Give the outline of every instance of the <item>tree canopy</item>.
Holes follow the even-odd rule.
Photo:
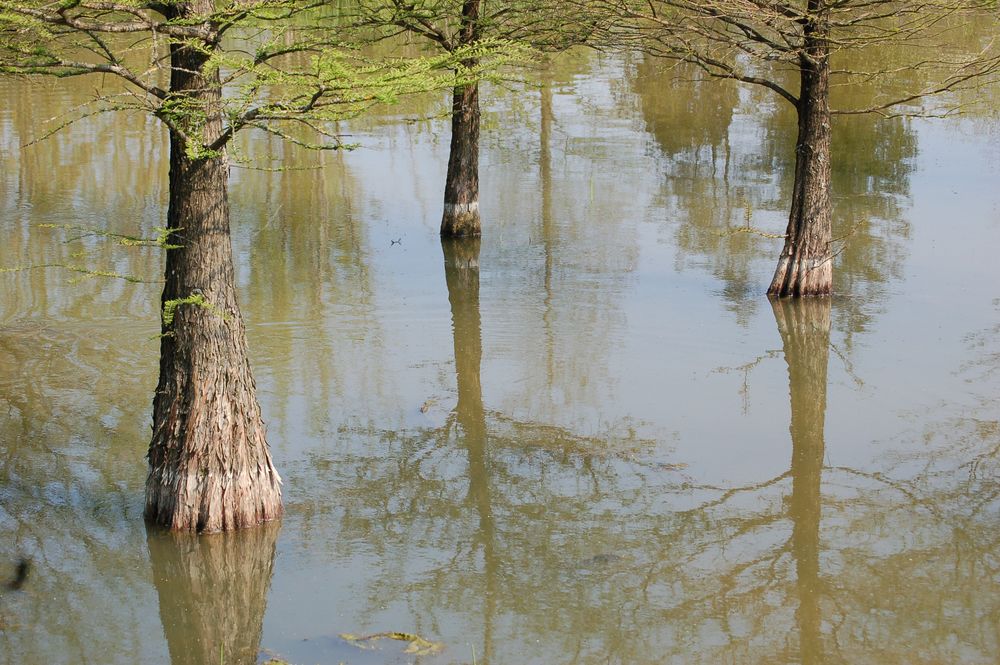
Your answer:
[[[1000,72],[1000,52],[990,39],[971,54],[953,48],[953,38],[972,22],[995,19],[995,3],[988,0],[673,0],[580,0],[579,4],[619,19],[602,22],[602,40],[613,45],[638,48],[651,55],[692,63],[709,75],[766,87],[791,104],[798,104],[797,74],[805,63],[815,60],[817,55],[810,51],[809,39],[819,39],[828,54],[833,85],[880,86],[869,106],[832,110],[836,113],[890,112],[892,108],[917,102],[925,97],[981,82],[981,77]],[[882,57],[875,59],[852,55],[877,50]]]
[[[104,85],[88,108],[78,110],[65,121],[97,111],[138,110],[150,112],[182,137],[191,156],[220,150],[240,130],[253,127],[314,148],[335,148],[341,145],[329,123],[355,116],[375,105],[394,101],[401,95],[454,85],[457,80],[472,80],[517,55],[519,49],[510,42],[486,39],[459,49],[418,58],[368,54],[344,42],[334,29],[339,15],[315,0],[231,0],[191,11],[190,3],[126,0],[122,2],[90,1],[3,0],[0,4],[0,73],[55,76],[110,75],[127,84],[119,88]],[[177,94],[170,86],[170,49],[183,46],[204,54],[204,69],[218,71],[222,93],[218,101]],[[224,121],[218,130],[201,136],[207,117],[220,114]],[[457,65],[474,57],[474,67]]]
[[[345,10],[350,26],[373,28],[379,36],[408,33],[422,37],[446,51],[454,52],[474,40],[504,39],[529,44],[534,48],[545,51],[559,51],[584,42],[596,27],[589,20],[590,14],[575,10],[572,4],[555,0],[427,0],[417,3],[407,0],[359,0],[353,9]]]

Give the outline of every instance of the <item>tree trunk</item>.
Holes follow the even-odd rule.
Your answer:
[[[182,247],[167,251],[159,380],[153,406],[153,432],[149,450],[145,513],[147,520],[177,530],[218,531],[256,525],[281,515],[280,479],[271,461],[248,357],[244,323],[237,302],[230,236],[228,196],[228,163],[224,152],[195,157],[186,150],[185,137],[173,129],[170,134],[169,206],[167,220],[172,242]],[[199,50],[175,44],[171,48],[171,92],[188,103],[198,105],[208,118],[196,139],[205,140],[221,133],[220,105],[221,91],[218,72],[202,75],[207,56]],[[176,5],[179,19],[213,12],[211,0]]]
[[[785,243],[768,294],[781,297],[786,296],[828,295],[832,292],[831,221],[832,214],[830,148],[831,127],[829,101],[829,49],[825,24],[813,21],[805,29],[805,51],[800,57],[800,93],[797,106],[798,122],[793,196]],[[809,0],[809,10],[813,15],[823,10],[823,0]]]
[[[479,211],[479,181],[478,168],[479,156],[480,112],[478,83],[455,87],[453,94],[452,130],[444,199],[444,208],[440,234],[445,237],[479,236],[481,232],[481,223]],[[458,42],[461,46],[471,46],[478,40],[480,32],[479,24],[481,0],[463,0]],[[478,64],[476,60],[471,59],[462,63],[471,68]]]
[[[480,112],[478,84],[472,84],[456,87],[453,94],[452,131],[444,200],[444,209],[440,234],[445,237],[478,236],[482,233],[479,209],[479,183],[478,168],[479,156]]]

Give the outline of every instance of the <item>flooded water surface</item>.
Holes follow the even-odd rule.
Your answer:
[[[274,461],[283,478],[286,516],[266,529],[196,538],[146,529],[142,512],[152,394],[156,382],[162,249],[130,246],[70,226],[148,237],[165,224],[166,137],[159,126],[138,116],[96,116],[31,145],[51,117],[88,97],[93,83],[0,80],[1,267],[25,270],[0,273],[0,563],[7,577],[21,555],[33,562],[26,587],[0,596],[0,661],[22,663],[253,663],[275,658],[298,664],[995,663],[1000,655],[1000,269],[1000,121],[983,114],[945,120],[838,118],[834,131],[837,258],[834,299],[770,302],[764,295],[782,242],[750,231],[782,234],[791,198],[793,114],[762,92],[702,80],[644,61],[574,53],[552,61],[530,82],[487,91],[483,127],[481,241],[441,243],[438,233],[449,134],[440,97],[342,126],[360,148],[314,155],[258,135],[240,142],[230,182],[239,293]],[[86,270],[109,271],[138,281],[90,276]]]

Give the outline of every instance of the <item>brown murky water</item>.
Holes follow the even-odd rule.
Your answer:
[[[194,539],[147,531],[140,516],[154,377],[161,254],[39,224],[91,225],[121,233],[153,235],[165,212],[163,134],[139,117],[97,117],[22,150],[49,117],[89,94],[90,86],[0,80],[0,266],[59,264],[115,271],[151,281],[137,284],[44,267],[0,276],[0,561],[29,555],[35,566],[25,590],[0,597],[0,662],[247,663],[277,655],[293,663],[995,663],[1000,653],[1000,423],[1000,274],[994,254],[1000,243],[1000,124],[996,119],[837,121],[835,179],[839,236],[845,236],[833,301],[771,304],[763,296],[780,242],[737,231],[746,225],[782,233],[790,190],[792,117],[762,93],[701,82],[677,82],[658,65],[582,54],[562,58],[538,76],[543,87],[491,92],[483,149],[484,235],[481,243],[443,244],[437,236],[448,135],[444,122],[380,118],[344,127],[362,147],[348,154],[309,155],[258,137],[243,140],[242,155],[286,172],[234,168],[232,192],[240,293],[274,459],[284,478],[287,515],[279,525],[249,533]],[[364,652],[338,635],[406,631],[445,644],[440,655],[409,656],[398,642]]]

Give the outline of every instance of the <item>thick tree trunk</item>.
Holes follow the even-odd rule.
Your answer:
[[[149,450],[145,513],[147,520],[177,530],[218,531],[255,525],[281,515],[280,479],[271,461],[248,357],[244,324],[237,302],[230,236],[226,157],[224,153],[193,158],[186,149],[183,136],[171,130],[170,154],[168,228],[175,231],[170,240],[181,248],[168,250],[162,299],[165,314],[162,329],[159,380],[153,406],[153,432]],[[204,109],[208,119],[199,138],[215,136],[222,130],[218,104],[221,93],[217,71],[207,77],[200,74],[207,58],[199,51],[176,45],[171,48],[171,91]],[[197,0],[200,7],[180,6],[196,14],[211,14],[212,0]]]
[[[479,209],[479,180],[478,169],[479,157],[480,111],[478,83],[455,87],[453,95],[452,131],[444,200],[444,209],[440,234],[445,237],[478,236],[482,233]]]
[[[791,472],[793,481],[789,510],[792,526],[792,549],[796,564],[799,605],[796,615],[799,632],[799,662],[805,665],[822,662],[820,552],[820,524],[822,503],[821,480],[825,450],[824,437],[831,303],[829,299],[805,301],[777,300],[772,303],[788,366],[791,407],[790,431],[792,442]]]
[[[829,101],[829,48],[822,25],[811,24],[806,30],[806,49],[800,60],[801,87],[797,109],[798,125],[793,197],[785,242],[768,294],[781,297],[786,296],[828,295],[832,292],[831,221],[832,212],[830,151],[831,129]],[[814,12],[821,8],[822,0],[810,0],[810,9]]]

